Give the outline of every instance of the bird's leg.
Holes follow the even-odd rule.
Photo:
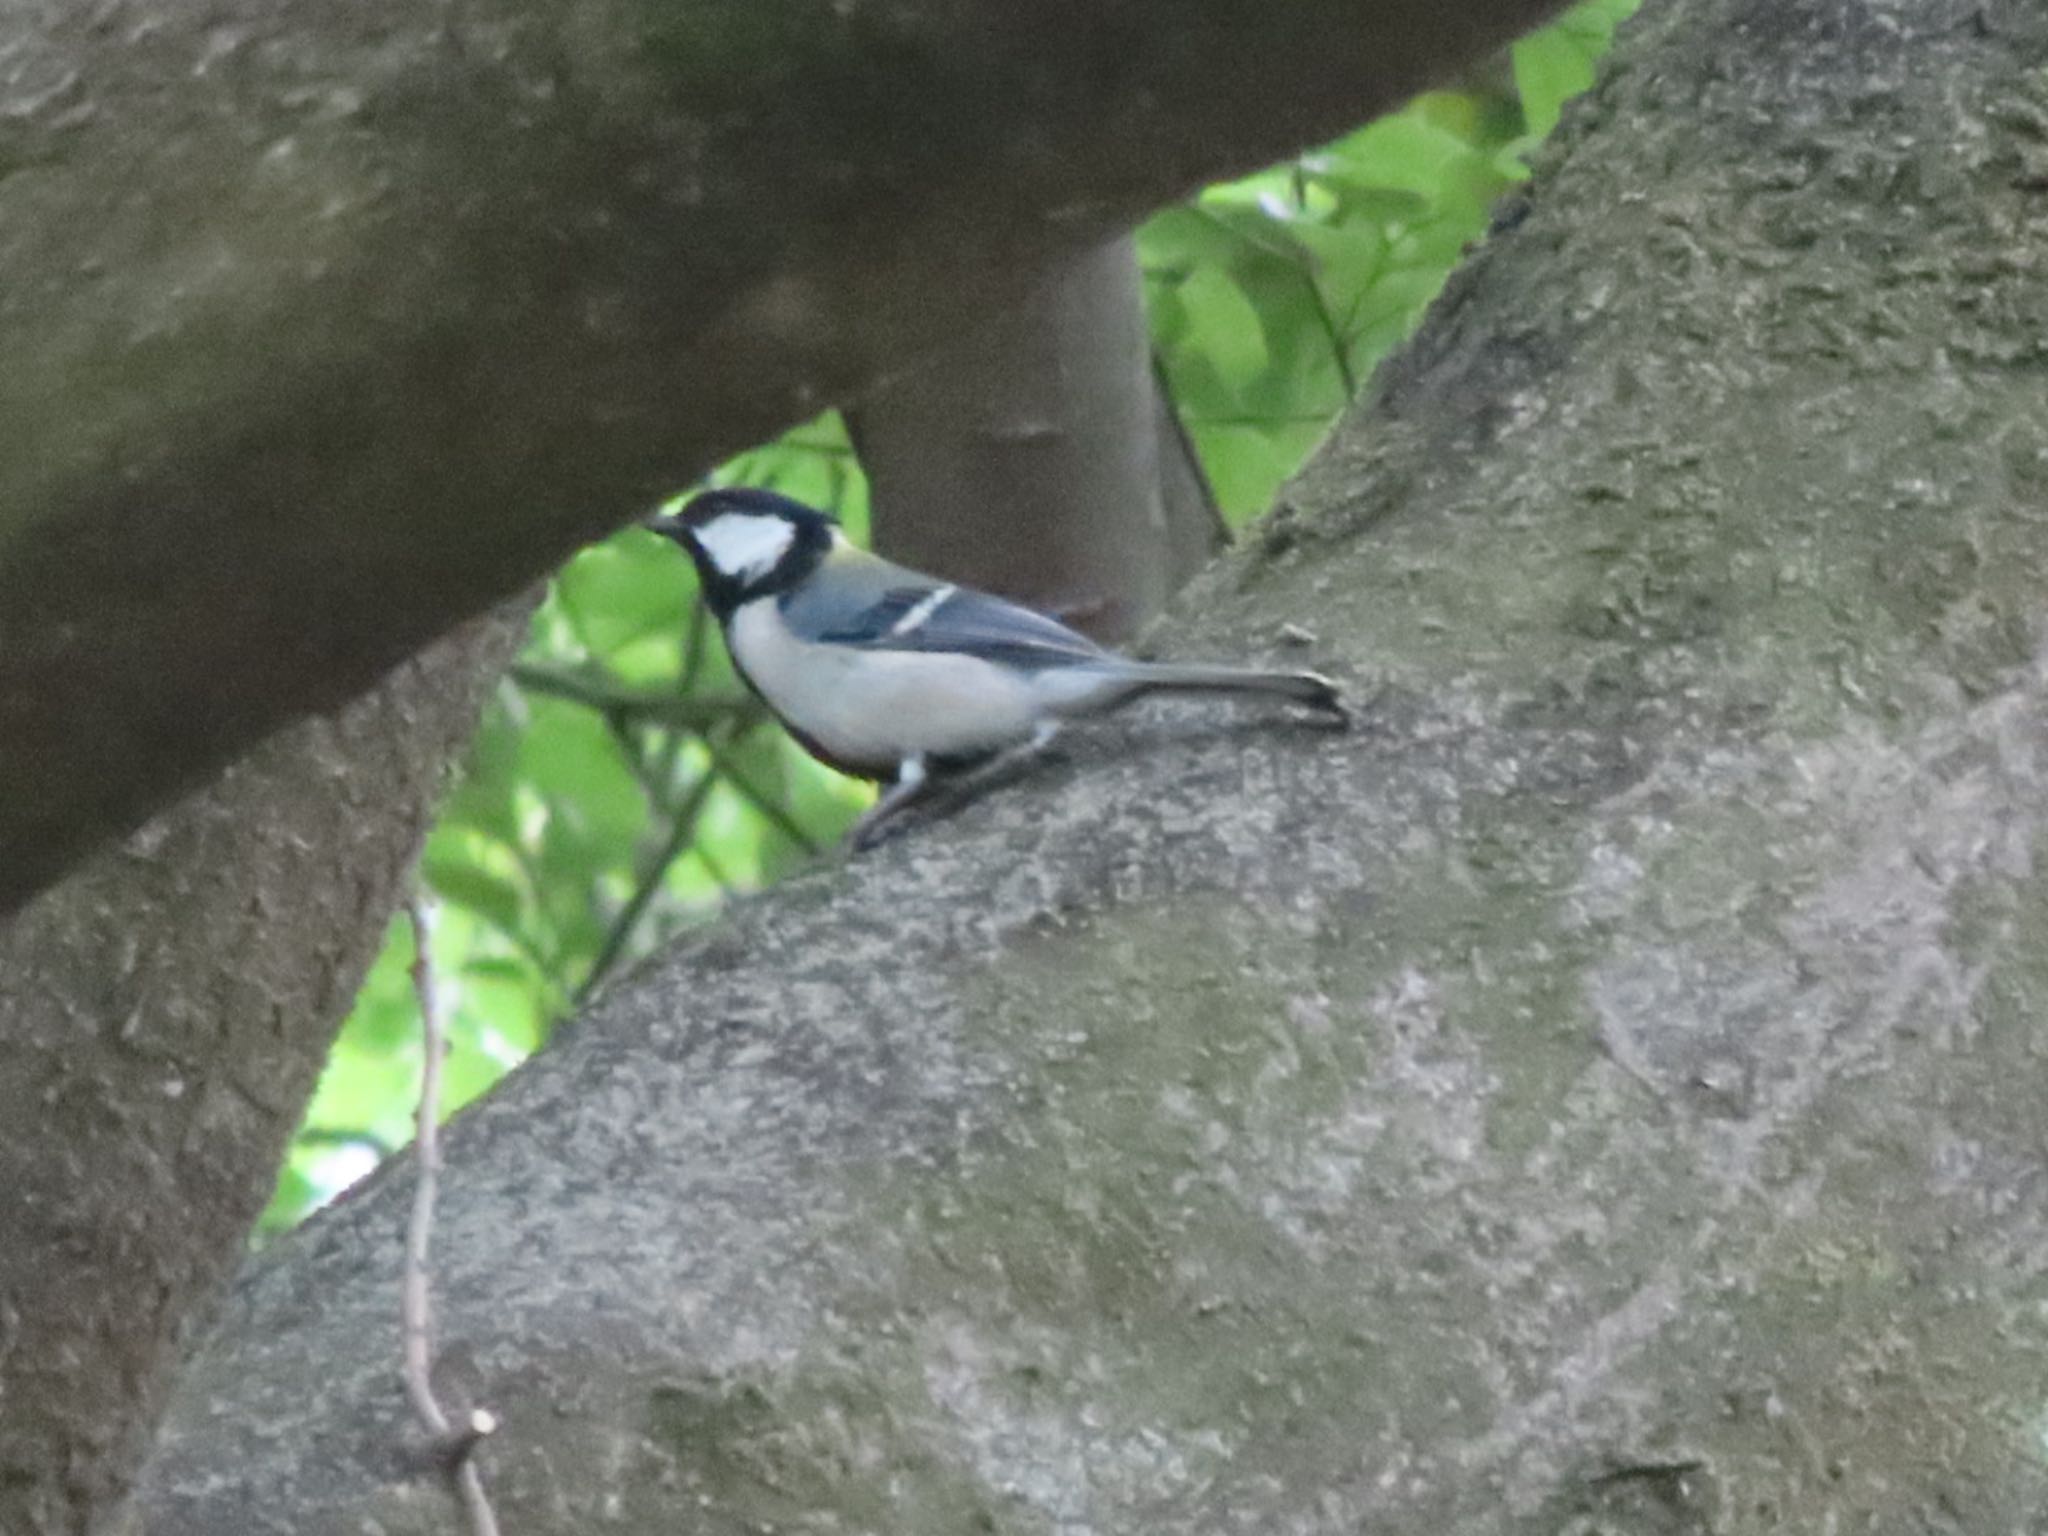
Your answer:
[[[881,830],[904,809],[930,790],[932,786],[923,757],[914,756],[904,760],[899,767],[895,781],[855,823],[847,835],[847,845],[856,850],[866,849],[878,840]]]
[[[1003,750],[985,762],[964,773],[937,781],[932,788],[940,795],[947,810],[956,809],[972,800],[996,783],[1011,776],[1017,769],[1043,753],[1059,732],[1062,722],[1048,718],[1039,721],[1027,741]]]
[[[922,758],[906,759],[890,789],[857,821],[848,835],[848,845],[859,851],[872,846],[905,809],[926,798],[938,798],[947,811],[959,808],[1045,750],[1059,732],[1060,721],[1049,719],[1040,721],[1026,741],[1001,751],[971,770],[953,776],[932,778]]]

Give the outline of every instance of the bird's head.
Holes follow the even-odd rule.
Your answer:
[[[679,543],[694,560],[707,601],[721,620],[746,601],[787,590],[813,571],[829,552],[837,535],[837,522],[826,513],[768,490],[735,486],[696,495],[677,515],[653,518],[647,526]]]

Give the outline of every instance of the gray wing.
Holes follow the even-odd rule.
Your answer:
[[[923,599],[930,607],[907,607],[895,623],[909,627],[893,630],[872,642],[877,648],[930,651],[964,651],[1028,671],[1046,667],[1109,660],[1111,655],[1090,640],[1044,614],[972,589],[959,588],[935,601],[936,592]]]
[[[808,581],[783,598],[784,617],[791,629],[811,640],[883,650],[920,651],[962,651],[1026,670],[1110,659],[1111,654],[1056,620],[1023,606],[968,588],[953,586],[871,557],[835,561],[828,579]]]

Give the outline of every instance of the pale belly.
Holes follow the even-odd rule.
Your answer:
[[[800,641],[785,628],[771,598],[743,605],[732,617],[728,637],[735,660],[775,713],[837,760],[863,768],[892,769],[908,757],[967,757],[997,750],[1030,738],[1039,710],[1028,681],[1014,672],[965,656],[907,651],[858,651]]]

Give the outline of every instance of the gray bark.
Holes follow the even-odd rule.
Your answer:
[[[524,630],[525,604],[462,628],[339,715],[294,727],[0,924],[0,1530],[11,1536],[85,1532],[120,1504],[148,1446],[183,1351],[210,1316],[240,1262],[287,1145],[414,860],[450,758],[472,729],[483,692]]]
[[[920,362],[869,395],[848,419],[870,487],[875,546],[906,564],[1055,612],[1099,639],[1118,642],[1137,632],[1222,545],[1225,529],[1191,446],[1155,377],[1136,241],[1127,235],[1073,261],[1018,310]]]
[[[111,0],[91,6],[18,0],[0,10],[0,672],[0,912],[286,721],[347,699],[424,642],[707,469],[1030,291],[1053,266],[1204,180],[1261,163],[1356,123],[1541,18],[1556,0],[1300,0],[1250,11],[1193,0],[923,0],[819,6],[811,0],[349,0]]]
[[[1469,1533],[2028,1532],[2048,1497],[2041,1433],[2048,1368],[2048,1149],[2043,1145],[2048,689],[2040,616],[2048,549],[2041,337],[2048,332],[2048,18],[2021,0],[1696,0],[1647,15],[1538,178],[1252,547],[1199,583],[1176,652],[1252,653],[1292,619],[1372,704],[1355,735],[1133,721],[1079,761],[860,862],[803,878],[630,979],[455,1129],[441,1247],[452,1387],[506,1414],[487,1469],[511,1530]],[[185,1384],[146,1501],[156,1533],[445,1531],[444,1490],[405,1472],[393,1316],[402,1168],[262,1262]]]

